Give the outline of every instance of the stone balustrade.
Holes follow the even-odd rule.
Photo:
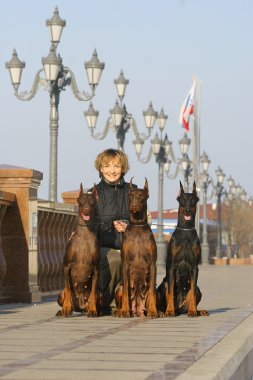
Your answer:
[[[41,173],[35,170],[6,165],[0,165],[0,289],[0,302],[39,302],[44,294],[54,294],[63,288],[63,276],[62,265],[66,244],[74,228],[76,217],[76,203],[73,198],[72,204],[66,204],[41,200],[37,199],[37,190],[43,177]]]

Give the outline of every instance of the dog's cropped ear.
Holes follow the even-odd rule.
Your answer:
[[[80,191],[79,196],[83,194],[83,186],[81,181],[80,186]]]
[[[98,197],[99,199],[97,188],[95,182],[94,185],[92,193],[95,197],[98,202]]]
[[[130,192],[133,188],[132,185],[132,182],[133,176],[130,180],[129,187]]]
[[[192,193],[197,194],[196,188],[196,184],[194,180],[193,185]]]
[[[182,194],[184,193],[184,189],[182,184],[180,180],[180,190],[177,197],[177,199],[178,203],[181,195]]]
[[[144,189],[143,189],[146,193],[147,195],[147,199],[149,196],[149,191],[147,178],[145,176],[145,182]]]
[[[196,198],[196,202],[200,201],[199,200],[199,198],[197,193],[196,184],[194,180],[193,185],[193,187],[192,192]]]

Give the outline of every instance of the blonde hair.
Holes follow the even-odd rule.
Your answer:
[[[100,170],[102,166],[106,164],[113,159],[117,159],[119,162],[121,166],[122,171],[122,175],[125,175],[129,168],[128,158],[126,154],[123,152],[119,150],[113,149],[106,149],[97,156],[94,165],[95,163],[95,167],[99,172],[101,176]]]

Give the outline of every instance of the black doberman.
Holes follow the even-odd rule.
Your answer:
[[[155,240],[151,229],[147,221],[147,200],[149,196],[148,183],[147,178],[143,189],[139,189],[133,188],[131,179],[129,189],[129,208],[130,214],[129,223],[126,229],[123,237],[121,254],[122,266],[122,285],[116,290],[115,298],[117,309],[114,315],[121,317],[139,316],[138,317],[146,316],[149,318],[157,318],[158,315],[156,307],[156,271],[157,249]]]
[[[95,184],[92,192],[84,193],[82,183],[80,185],[80,192],[77,200],[78,206],[78,214],[75,228],[67,244],[66,251],[63,262],[65,285],[58,298],[58,304],[63,308],[57,312],[56,316],[67,316],[71,315],[73,311],[83,313],[87,312],[89,317],[94,317],[98,315],[98,310],[100,299],[97,289],[99,270],[99,261],[100,255],[99,250],[99,246],[94,227],[95,207],[98,199],[98,195]]]
[[[192,193],[185,193],[180,180],[180,191],[177,200],[179,202],[178,215],[178,222],[169,242],[167,251],[166,268],[166,275],[157,290],[157,301],[159,313],[171,317],[183,313],[187,313],[189,317],[195,317],[199,315],[208,315],[207,310],[197,310],[197,306],[201,299],[202,295],[197,285],[198,275],[198,268],[201,258],[201,250],[200,241],[195,226],[196,207],[199,200],[196,190],[196,185],[194,180]]]

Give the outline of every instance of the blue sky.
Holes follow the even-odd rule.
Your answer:
[[[32,101],[23,102],[16,99],[5,64],[11,58],[13,47],[17,50],[19,58],[26,62],[19,91],[30,90],[36,72],[42,67],[41,58],[48,55],[50,44],[49,33],[46,26],[46,20],[52,17],[55,6],[59,9],[60,16],[66,23],[58,49],[64,64],[73,70],[80,90],[90,91],[83,63],[89,59],[96,47],[100,61],[105,62],[105,68],[93,102],[94,108],[100,111],[96,132],[101,132],[111,109],[114,105],[117,95],[114,81],[122,70],[129,83],[124,101],[128,110],[136,120],[140,131],[145,132],[143,113],[151,100],[155,109],[159,111],[163,107],[168,116],[165,131],[172,142],[176,156],[180,157],[179,141],[185,132],[178,126],[178,118],[181,105],[191,85],[193,74],[197,74],[201,82],[200,120],[201,128],[201,154],[205,149],[211,161],[210,173],[215,180],[215,171],[219,164],[228,178],[230,174],[246,191],[248,196],[253,195],[253,186],[251,164],[253,160],[252,142],[253,138],[252,123],[253,53],[253,2],[249,0],[209,0],[130,0],[126,1],[112,0],[94,0],[90,2],[61,0],[57,2],[49,0],[18,0],[2,4],[2,32],[0,37],[1,59],[0,73],[2,90],[1,121],[0,163],[21,166],[41,171],[44,176],[38,195],[45,200],[48,195],[49,143],[49,94],[40,87]],[[115,135],[111,129],[104,141],[94,141],[91,137],[82,112],[88,109],[88,102],[79,102],[68,87],[61,95],[59,111],[58,172],[58,201],[64,191],[78,189],[82,180],[84,187],[89,187],[99,179],[93,163],[98,152],[104,149],[117,146]],[[149,179],[150,189],[149,209],[157,210],[158,167],[153,156],[148,164],[138,163],[133,145],[134,135],[130,130],[126,137],[125,149],[130,161],[130,170],[126,177],[127,181],[132,177],[139,186],[143,186],[145,177]],[[174,180],[164,179],[164,209],[177,206],[176,198],[182,174]],[[143,150],[143,156],[147,155],[151,141],[146,141]],[[155,126],[151,136],[159,129]]]

